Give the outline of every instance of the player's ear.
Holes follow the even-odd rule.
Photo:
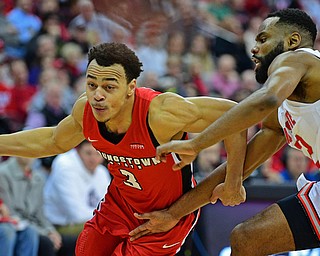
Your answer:
[[[134,90],[136,86],[136,79],[132,79],[128,86],[128,94],[127,92],[128,96],[132,96],[134,94]]]
[[[297,32],[293,32],[288,39],[288,46],[290,50],[295,49],[299,47],[301,43],[301,35]]]

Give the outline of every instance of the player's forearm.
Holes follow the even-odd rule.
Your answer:
[[[0,155],[5,156],[16,156],[37,158],[42,157],[48,156],[55,155],[63,151],[60,148],[56,147],[53,141],[53,128],[40,128],[32,130],[24,131],[8,134],[0,135]]]
[[[273,95],[268,95],[262,91],[254,93],[246,99],[223,114],[219,119],[214,122],[202,132],[196,136],[191,140],[192,146],[195,152],[199,152],[204,149],[218,142],[235,133],[238,133],[258,123],[267,116],[275,109],[278,107],[278,102],[277,98]]]
[[[175,219],[179,219],[188,214],[192,212],[209,203],[210,203],[210,198],[214,187],[223,182],[225,178],[226,162],[215,169],[210,175],[200,182],[197,186],[181,197],[172,205],[169,207],[168,211]]]
[[[228,137],[224,141],[225,147],[226,149],[228,162],[227,166],[227,170],[226,174],[225,183],[229,188],[239,189],[242,184],[244,163],[246,154],[247,144],[247,130],[243,131],[244,132],[234,134]]]
[[[225,182],[227,161],[217,168],[207,177],[196,186],[196,187],[185,194],[168,209],[168,211],[175,219],[179,219],[201,207],[209,203],[213,189],[219,184]],[[244,163],[243,180],[249,177],[252,172],[284,145],[285,141],[284,137],[280,134],[268,129],[265,129],[260,131],[252,138],[247,147],[246,155]]]

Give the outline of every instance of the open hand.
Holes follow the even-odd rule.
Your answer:
[[[129,236],[131,236],[130,240],[132,241],[137,239],[143,236],[152,234],[156,233],[165,232],[173,228],[179,221],[180,220],[176,219],[165,209],[165,210],[151,212],[149,213],[137,214],[139,213],[134,213],[134,216],[139,219],[143,219],[148,221],[133,230],[129,232]]]

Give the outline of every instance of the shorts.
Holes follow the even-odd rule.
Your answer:
[[[132,242],[129,240],[129,236],[117,236],[113,235],[107,231],[102,234],[96,227],[96,223],[90,221],[85,224],[84,230],[80,234],[77,241],[76,250],[76,256],[89,256],[93,255],[98,256],[155,256],[173,256],[179,251],[185,239],[182,235],[186,230],[183,226],[179,225],[168,232],[144,236]],[[174,234],[175,236],[174,240],[170,239]],[[96,218],[97,214],[93,219]]]
[[[314,191],[320,189],[320,183],[312,182],[307,182],[300,190],[299,192],[295,194],[278,201],[277,203],[281,209],[287,220],[294,238],[296,250],[308,249],[320,247],[319,234],[319,227],[320,221],[319,216],[316,210],[315,203],[319,206],[320,199],[318,194]]]

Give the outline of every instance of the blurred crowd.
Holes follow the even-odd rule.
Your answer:
[[[0,5],[0,133],[7,133],[44,126],[53,126],[69,114],[74,102],[85,90],[85,73],[87,65],[87,53],[90,47],[101,42],[123,42],[135,51],[143,64],[144,71],[138,81],[138,86],[150,87],[160,91],[177,93],[183,96],[211,96],[227,98],[239,102],[262,86],[255,79],[250,50],[253,46],[256,33],[259,26],[266,14],[272,11],[289,7],[303,9],[308,12],[320,28],[320,2],[315,0],[122,0],[1,0]],[[285,147],[252,174],[249,180],[258,179],[275,183],[294,182],[302,171],[312,180],[319,180],[316,167],[298,151]],[[47,190],[56,189],[56,194],[63,193],[49,180],[59,177],[55,173],[69,165],[71,169],[77,165],[68,163],[72,157],[65,157],[63,161],[60,157],[38,159],[31,164],[14,157],[12,165],[22,170],[22,177],[30,182],[29,171],[36,168],[47,185]],[[60,213],[52,206],[44,210],[44,219],[49,223],[47,233],[40,231],[42,235],[47,234],[53,243],[56,253],[61,246],[63,237],[55,235],[60,231],[65,235],[77,235],[74,230],[78,230],[89,215],[67,220],[61,217],[66,212]],[[207,176],[209,172],[226,158],[223,142],[201,151],[195,162],[197,181]],[[0,186],[0,221],[6,210],[3,196],[7,196],[4,188]],[[87,213],[91,211],[101,193],[94,194],[91,189],[91,208],[83,212]],[[90,173],[89,169],[101,168],[106,164],[93,159],[93,167],[84,168]],[[249,139],[259,129],[259,125],[249,129],[248,134]],[[78,153],[80,160],[89,161],[81,157],[81,148],[76,152],[68,152],[73,156]],[[3,165],[7,165],[8,160],[2,157],[0,165],[0,174]],[[91,176],[84,170],[83,179],[89,182]],[[320,36],[316,42],[315,48],[320,49]],[[17,212],[13,205],[8,205],[12,212]],[[27,222],[31,222],[28,215],[22,216]],[[57,182],[61,185],[68,177]],[[35,246],[40,242],[33,240]],[[91,152],[91,158],[97,157]],[[54,200],[62,202],[60,197]],[[20,230],[27,230],[23,225]],[[108,174],[106,167],[103,173]]]

